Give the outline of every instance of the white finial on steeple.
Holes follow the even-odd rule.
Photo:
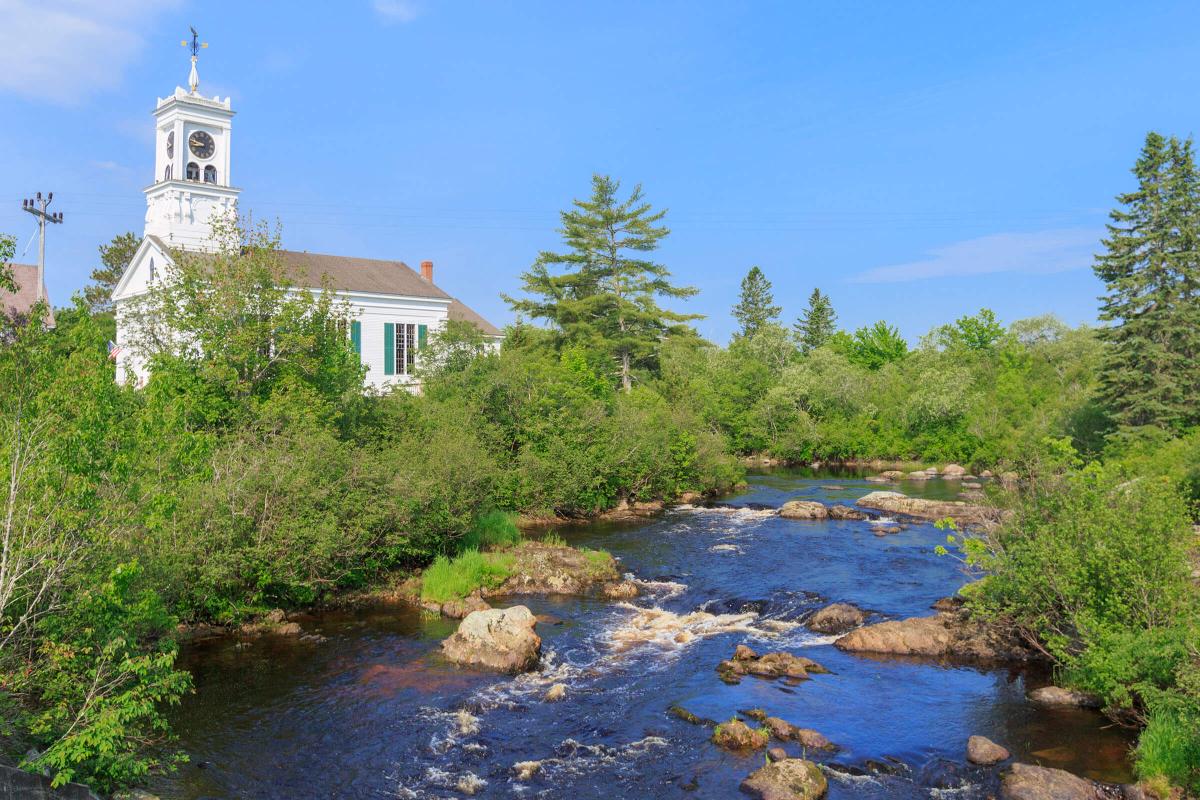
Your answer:
[[[199,78],[197,68],[198,53],[199,49],[207,48],[209,44],[199,42],[198,34],[194,27],[189,27],[192,34],[192,41],[182,40],[180,45],[191,48],[191,68],[188,81],[190,91],[193,95],[197,94],[199,83]]]

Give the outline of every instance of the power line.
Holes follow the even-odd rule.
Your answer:
[[[44,198],[41,192],[37,192],[36,198],[23,200],[23,210],[38,218],[39,230],[39,249],[36,298],[37,302],[42,302],[45,298],[44,280],[45,276],[45,249],[46,227],[47,222],[54,224],[60,224],[64,221],[62,212],[47,213],[47,208],[52,201],[54,196],[52,191]]]

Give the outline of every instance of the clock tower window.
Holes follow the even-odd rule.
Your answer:
[[[217,184],[217,172],[215,166],[211,165],[207,165],[204,169],[204,183]]]
[[[172,179],[172,164],[167,164],[164,169],[163,180],[168,181]]]
[[[188,162],[186,176],[188,180],[196,181],[200,181],[200,170],[198,164],[195,162]]]

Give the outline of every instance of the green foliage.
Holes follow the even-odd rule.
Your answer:
[[[1133,171],[1139,187],[1116,198],[1123,208],[1112,211],[1104,253],[1096,258],[1095,272],[1108,288],[1100,309],[1100,319],[1113,324],[1101,330],[1107,345],[1101,378],[1101,396],[1120,425],[1129,427],[1154,426],[1176,430],[1200,422],[1200,410],[1194,400],[1200,393],[1200,173],[1196,168],[1191,142],[1149,133]]]
[[[15,237],[7,234],[0,234],[0,290],[15,292],[16,286],[13,276],[11,267],[9,263],[15,252],[16,242]]]
[[[50,769],[56,786],[71,781],[83,781],[102,790],[125,785],[179,761],[182,755],[154,749],[169,742],[169,727],[162,709],[175,704],[191,687],[190,674],[174,669],[176,647],[171,640],[157,635],[171,627],[173,620],[154,592],[138,586],[140,571],[136,562],[117,566],[101,584],[80,589],[65,610],[43,620],[42,659],[30,680],[39,706],[29,725],[30,732],[45,748],[29,766]]]
[[[476,550],[467,550],[452,559],[440,555],[422,574],[421,595],[422,600],[441,602],[465,598],[477,589],[498,587],[511,573],[512,556],[504,553],[481,553]]]
[[[990,309],[984,308],[977,315],[960,317],[953,325],[944,325],[934,330],[928,338],[932,346],[953,351],[991,351],[997,346],[1005,333],[1005,328],[997,322],[994,313]]]
[[[742,280],[739,301],[733,308],[733,315],[740,325],[739,337],[752,337],[766,325],[773,323],[778,318],[781,308],[775,305],[770,282],[758,266],[752,266],[745,278]]]
[[[836,316],[829,297],[823,294],[819,288],[814,288],[808,302],[808,306],[794,324],[794,332],[801,351],[806,354],[829,343],[836,330]]]
[[[101,266],[92,271],[91,276],[92,283],[84,288],[84,296],[89,307],[94,313],[111,311],[111,296],[124,272],[132,260],[141,242],[140,238],[130,231],[115,236],[110,242],[99,247]]]
[[[515,545],[521,541],[521,534],[516,524],[516,515],[511,512],[492,510],[479,515],[470,530],[465,534],[460,543],[464,550],[484,550]]]
[[[666,211],[652,211],[639,184],[625,200],[618,200],[620,182],[606,176],[593,175],[592,194],[589,200],[575,200],[574,209],[562,212],[562,235],[570,250],[564,253],[542,252],[530,270],[523,275],[523,289],[532,298],[507,300],[515,311],[548,321],[566,343],[583,345],[608,355],[616,366],[616,375],[623,391],[630,391],[636,370],[656,370],[660,338],[683,328],[683,323],[699,317],[666,310],[658,305],[658,298],[686,298],[694,295],[697,289],[672,285],[668,268],[643,256],[654,251],[669,231],[661,222]],[[551,267],[563,268],[561,274],[551,273]]]
[[[904,359],[908,354],[908,344],[896,328],[883,321],[879,321],[870,326],[859,328],[851,335],[836,336],[832,338],[833,346],[845,354],[852,363],[873,370],[879,369],[885,365]]]

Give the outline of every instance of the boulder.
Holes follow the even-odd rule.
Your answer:
[[[565,684],[561,683],[555,683],[547,690],[543,697],[544,702],[557,702],[563,699],[566,695],[567,688]]]
[[[605,584],[602,589],[602,593],[606,598],[613,599],[630,599],[636,597],[639,592],[637,585],[630,581],[619,581]]]
[[[806,625],[809,629],[820,633],[831,634],[841,634],[862,624],[864,620],[864,613],[855,606],[847,603],[834,603],[816,611],[807,621]]]
[[[760,749],[766,746],[769,740],[769,735],[766,731],[753,729],[748,726],[743,722],[735,718],[719,725],[715,728],[712,737],[713,743],[723,748],[738,751],[743,751]]]
[[[448,601],[442,604],[438,610],[441,615],[454,619],[463,619],[474,611],[486,610],[492,607],[476,593],[462,599]]]
[[[874,475],[872,476],[867,476],[864,480],[868,482],[875,483],[886,483],[890,481],[881,475]]]
[[[977,735],[969,736],[967,747],[967,759],[972,763],[980,765],[993,765],[1009,758],[1010,754],[1007,749],[985,737]]]
[[[758,658],[757,653],[751,648],[744,644],[739,644],[735,649],[733,657],[737,661],[753,660]]]
[[[919,656],[972,662],[1023,661],[1032,657],[1030,652],[1011,630],[986,625],[973,620],[963,612],[944,612],[929,616],[889,621],[857,628],[833,642],[840,649],[851,652]]]
[[[966,469],[960,465],[952,462],[942,469],[942,476],[949,478],[958,478],[966,474]]]
[[[768,749],[767,754],[767,758],[771,761],[781,761],[786,759],[789,757],[785,749],[781,747],[773,747]]]
[[[990,470],[985,469],[979,473],[979,477],[987,479],[993,477],[994,473]]]
[[[897,481],[904,477],[904,473],[899,470],[888,470],[880,473],[879,477],[889,481]]]
[[[817,764],[805,759],[787,758],[782,760],[772,761],[749,775],[741,784],[742,791],[761,800],[816,800],[826,794],[828,787],[827,781]]]
[[[887,512],[928,520],[938,520],[949,517],[962,525],[977,524],[992,521],[998,518],[999,514],[996,510],[980,505],[973,505],[958,501],[943,501],[909,497],[899,492],[885,491],[874,491],[857,500],[858,505]]]
[[[509,576],[499,586],[486,588],[482,593],[484,597],[530,594],[543,595],[589,595],[605,585],[623,580],[613,557],[603,553],[587,553],[571,547],[537,541],[525,541],[505,551],[512,559]]]
[[[717,725],[714,721],[699,716],[677,704],[673,704],[668,709],[668,713],[677,718],[690,724],[699,725]]]
[[[463,619],[457,631],[442,643],[442,651],[449,660],[462,665],[477,666],[508,673],[524,672],[536,668],[540,655],[541,638],[535,632],[536,619],[526,606],[515,606],[505,609],[491,609],[472,612]]]
[[[1057,769],[1017,763],[1012,765],[1011,769],[1003,778],[1000,797],[1004,800],[1099,800],[1102,796],[1099,786],[1094,782]]]
[[[1093,694],[1054,686],[1047,686],[1035,690],[1029,693],[1028,699],[1037,706],[1044,708],[1099,708],[1103,705],[1101,698]]]
[[[923,470],[921,471],[913,471],[905,474],[904,479],[912,481],[924,481],[930,479],[930,473]]]
[[[831,750],[837,749],[827,738],[816,730],[798,727],[778,717],[766,717],[762,722],[772,736],[782,741],[797,741],[806,749]]]
[[[767,653],[760,657],[745,655],[754,652],[748,648],[735,652],[734,658],[720,662],[717,667],[717,671],[722,680],[728,683],[739,683],[742,677],[749,675],[766,678],[788,678],[796,680],[808,679],[810,673],[819,674],[828,673],[826,669],[816,662],[805,657],[783,652]]]
[[[870,517],[866,513],[845,505],[838,504],[827,508],[827,514],[830,519],[839,520],[865,520]]]
[[[786,519],[820,520],[828,518],[828,511],[822,502],[812,501],[792,500],[787,502],[780,508],[779,515]]]

